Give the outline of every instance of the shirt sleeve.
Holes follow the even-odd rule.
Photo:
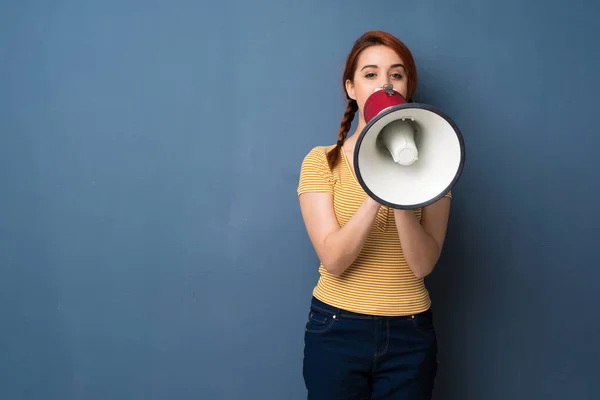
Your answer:
[[[298,196],[307,192],[323,192],[333,194],[334,179],[328,164],[325,149],[321,147],[315,147],[306,155],[302,163],[297,191]]]

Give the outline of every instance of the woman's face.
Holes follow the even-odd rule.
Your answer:
[[[381,88],[386,84],[392,84],[394,89],[406,98],[407,94],[407,79],[402,60],[395,51],[385,46],[377,45],[366,48],[359,57],[356,70],[354,74],[353,81],[346,81],[346,89],[348,94],[352,99],[356,100],[362,117],[363,107],[366,100],[376,89]]]

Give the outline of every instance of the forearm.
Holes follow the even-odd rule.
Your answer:
[[[368,197],[359,208],[349,221],[342,227],[334,232],[330,233],[324,240],[324,253],[326,256],[321,260],[325,268],[331,273],[337,276],[342,275],[347,268],[353,263],[362,249],[377,215],[380,205],[372,199]]]
[[[424,278],[432,272],[438,260],[441,253],[441,249],[439,245],[423,228],[413,211],[407,210],[394,210],[395,222],[403,252],[409,267],[417,277]]]

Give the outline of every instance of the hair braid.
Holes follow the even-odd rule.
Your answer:
[[[348,98],[347,102],[347,106],[345,110],[344,115],[340,124],[340,128],[338,131],[338,140],[335,148],[327,153],[327,158],[330,169],[332,169],[336,164],[338,160],[339,156],[343,143],[346,138],[349,131],[356,112],[358,110],[358,106],[356,101]]]

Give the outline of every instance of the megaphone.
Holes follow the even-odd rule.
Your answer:
[[[414,209],[426,206],[444,197],[452,188],[461,176],[465,158],[465,147],[463,137],[455,122],[448,116],[430,105],[418,103],[408,103],[402,95],[393,89],[392,85],[386,85],[377,90],[366,100],[363,111],[366,125],[359,135],[355,146],[354,159],[355,174],[359,183],[367,194],[382,204],[395,209]]]

